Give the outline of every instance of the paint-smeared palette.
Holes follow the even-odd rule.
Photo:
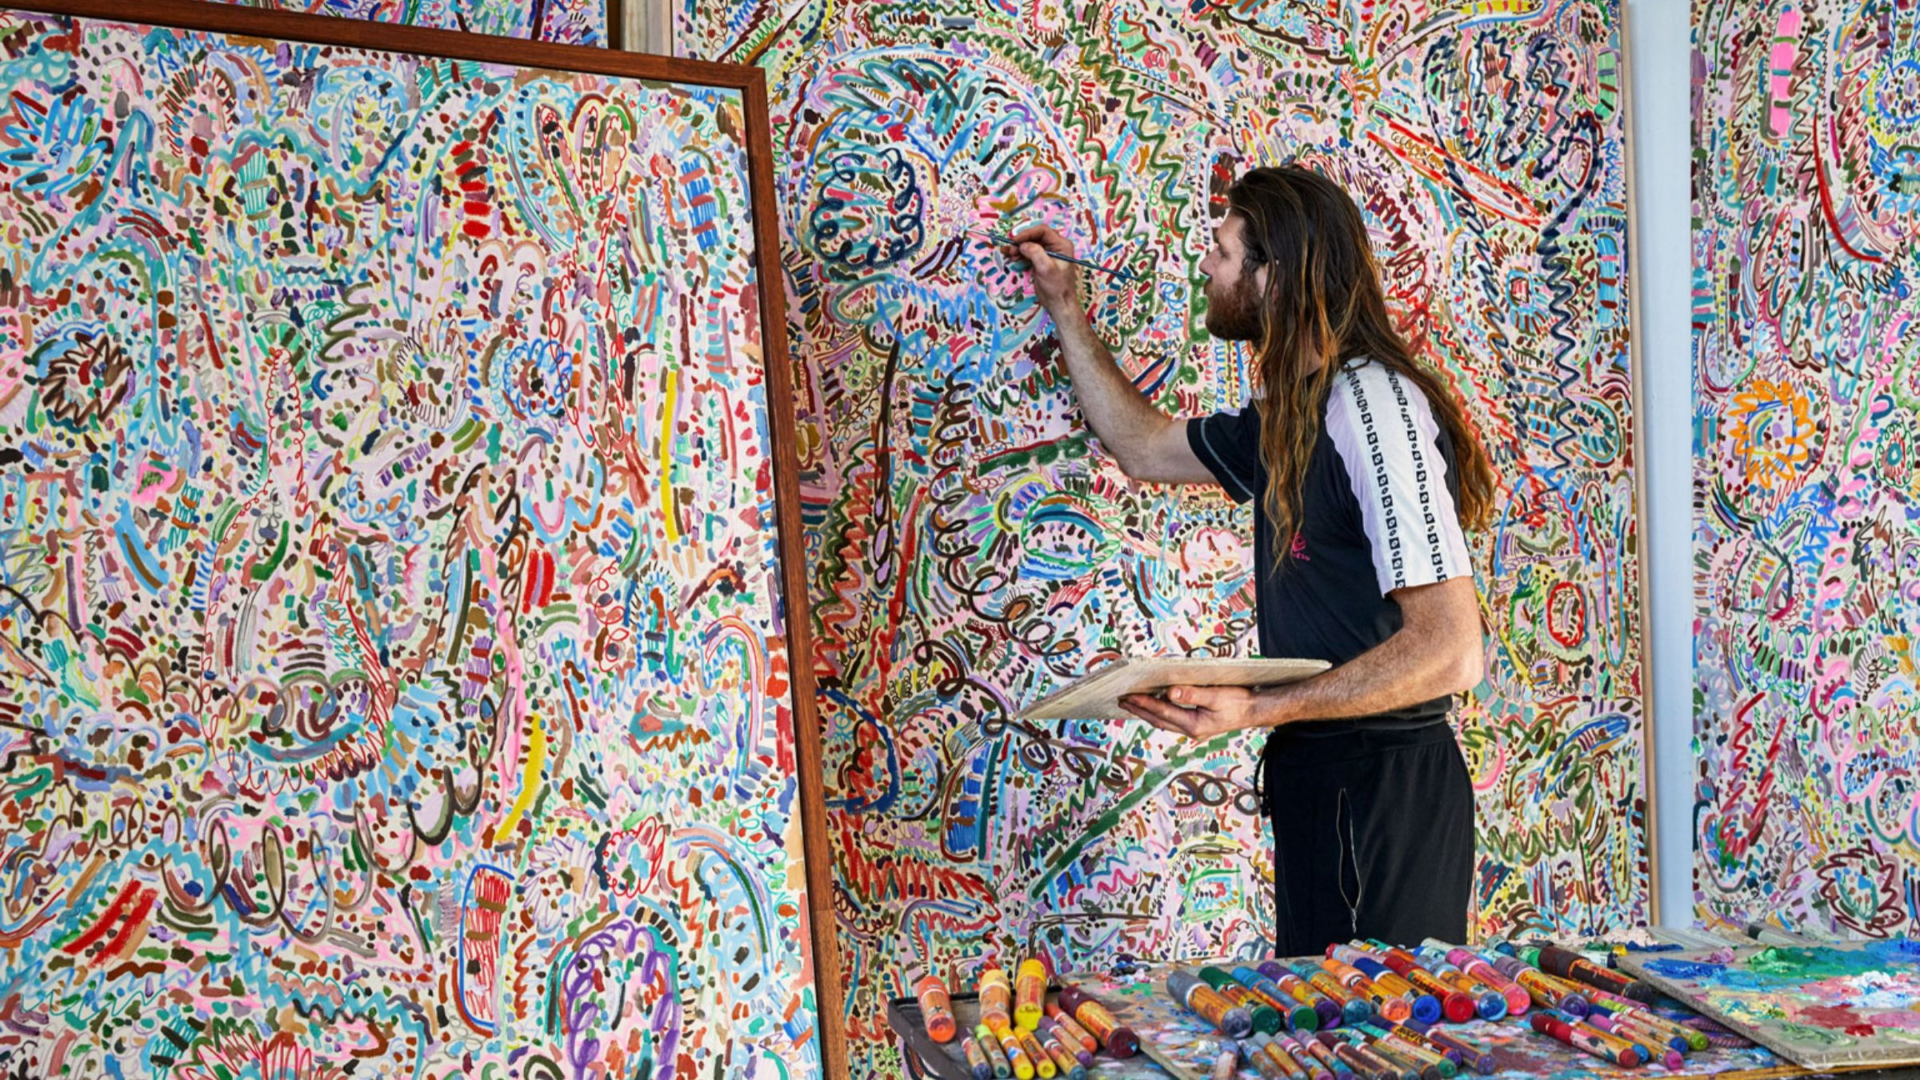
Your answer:
[[[1905,938],[1827,946],[1746,948],[1624,958],[1621,965],[1689,1005],[1805,1067],[1820,1068],[1847,1065],[1920,1065],[1920,944]]]

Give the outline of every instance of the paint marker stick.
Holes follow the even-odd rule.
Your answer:
[[[1603,1042],[1575,1029],[1562,1013],[1550,1008],[1532,1013],[1529,1017],[1529,1024],[1536,1031],[1614,1064],[1629,1068],[1639,1064],[1638,1054],[1630,1049],[1623,1053]]]
[[[1536,972],[1562,995],[1561,1011],[1567,1012],[1577,1017],[1583,1017],[1590,1010],[1591,1004],[1588,995],[1598,993],[1598,989],[1544,972]]]
[[[973,1075],[973,1080],[994,1080],[997,1070],[990,1059],[972,1035],[962,1037],[961,1043],[963,1052]]]
[[[1036,1073],[1036,1066],[1022,1046],[1015,1028],[1008,1026],[995,1032],[1002,1049],[1011,1065],[1017,1080],[1033,1080]]]
[[[1442,1029],[1442,1024],[1424,1024],[1418,1020],[1408,1020],[1403,1024],[1395,1024],[1386,1029],[1386,1034],[1403,1042],[1408,1042],[1430,1053],[1436,1053],[1456,1065],[1461,1065],[1461,1056],[1457,1050],[1435,1042],[1427,1037],[1427,1033]]]
[[[1229,1040],[1217,1056],[1210,1075],[1210,1080],[1237,1080],[1240,1054],[1237,1044]]]
[[[1135,1056],[1138,1052],[1138,1038],[1131,1028],[1121,1024],[1101,1002],[1077,986],[1067,985],[1059,995],[1059,1005],[1087,1031],[1092,1033],[1110,1056],[1123,1059]]]
[[[1064,1041],[1078,1043],[1089,1055],[1099,1052],[1100,1042],[1057,1003],[1049,1003],[1045,1008],[1046,1016],[1062,1033]]]
[[[1010,1060],[1001,1046],[997,1033],[983,1022],[976,1029],[974,1035],[977,1045],[986,1055],[992,1066],[994,1076],[1000,1080],[1006,1080],[1014,1074]]]
[[[1435,973],[1428,970],[1411,954],[1395,947],[1383,950],[1375,949],[1375,953],[1387,967],[1418,990],[1439,1000],[1444,1017],[1451,1023],[1462,1023],[1473,1019],[1477,1013],[1477,1006],[1473,998],[1456,987],[1441,980]]]
[[[1438,1067],[1404,1052],[1401,1048],[1383,1040],[1369,1039],[1363,1048],[1388,1063],[1390,1067],[1398,1072],[1402,1080],[1442,1080]]]
[[[1275,1035],[1272,1039],[1308,1072],[1309,1080],[1333,1080],[1333,1075],[1336,1071],[1337,1060],[1320,1044],[1309,1037],[1305,1042],[1291,1035]]]
[[[1336,947],[1344,950],[1339,958],[1360,971],[1377,986],[1387,992],[1407,999],[1411,1004],[1411,1015],[1424,1023],[1438,1022],[1447,1014],[1439,998],[1423,991],[1376,959],[1367,954],[1349,947]]]
[[[1528,990],[1535,1004],[1545,1008],[1564,1010],[1576,1016],[1584,1016],[1589,1005],[1578,991],[1569,988],[1563,981],[1528,965],[1516,957],[1497,955],[1488,958],[1498,970]]]
[[[1039,1039],[1041,1047],[1052,1061],[1056,1069],[1056,1075],[1065,1077],[1069,1080],[1087,1080],[1087,1065],[1077,1060],[1060,1041],[1056,1035],[1050,1035],[1042,1040],[1036,1033],[1035,1038]]]
[[[1317,1019],[1316,1027],[1331,1026],[1340,1022],[1346,998],[1333,998],[1308,980],[1307,972],[1277,960],[1261,962],[1256,972],[1269,979],[1294,1000],[1315,1010]],[[1337,988],[1338,983],[1327,980]],[[1296,1023],[1293,1030],[1301,1030]]]
[[[1604,992],[1596,991],[1596,1003],[1600,1004],[1617,1014],[1631,1016],[1638,1022],[1654,1030],[1664,1032],[1684,1040],[1689,1048],[1694,1051],[1707,1050],[1711,1044],[1707,1033],[1680,1023],[1624,998]]]
[[[1053,1080],[1057,1072],[1054,1061],[1041,1044],[1034,1032],[1016,1025],[1014,1031],[1022,1050],[1033,1063],[1036,1074],[1043,1080]]]
[[[1243,1038],[1253,1033],[1253,1019],[1247,1011],[1237,1006],[1191,973],[1175,969],[1168,977],[1165,987],[1166,991],[1174,1000],[1205,1019],[1224,1035],[1233,1038]]]
[[[1559,1017],[1565,1020],[1578,1032],[1582,1032],[1611,1046],[1617,1051],[1624,1052],[1631,1051],[1642,1064],[1651,1059],[1652,1053],[1650,1049],[1637,1044],[1634,1040],[1614,1033],[1608,1032],[1596,1026],[1586,1023],[1584,1019],[1576,1018],[1562,1012]]]
[[[1426,1077],[1417,1061],[1408,1061],[1366,1035],[1351,1028],[1334,1029],[1334,1035],[1351,1045],[1388,1080],[1436,1080],[1441,1073],[1436,1070]]]
[[[1691,1029],[1674,1017],[1664,1015],[1653,1005],[1633,1000],[1597,988],[1592,991],[1591,1003],[1604,1006],[1617,1013],[1624,1012],[1636,1014],[1656,1024],[1673,1028],[1679,1034]]]
[[[1451,1080],[1458,1072],[1458,1063],[1443,1052],[1433,1050],[1400,1034],[1398,1026],[1390,1030],[1371,1024],[1359,1025],[1359,1030],[1373,1039],[1376,1046],[1383,1044],[1413,1061],[1418,1062],[1423,1074],[1427,1068],[1434,1068],[1444,1080]]]
[[[1450,1047],[1461,1055],[1461,1064],[1477,1073],[1487,1075],[1498,1070],[1493,1054],[1471,1042],[1464,1037],[1439,1027],[1433,1027],[1426,1032],[1427,1037],[1438,1045]]]
[[[1547,945],[1539,948],[1539,960],[1536,965],[1551,974],[1611,992],[1637,1001],[1650,1002],[1655,998],[1655,991],[1651,986],[1623,973],[1597,964],[1578,953],[1557,946]]]
[[[1435,939],[1427,939],[1430,947],[1444,953],[1448,961],[1467,974],[1501,993],[1507,999],[1509,1014],[1516,1016],[1523,1016],[1533,1004],[1528,991],[1502,974],[1482,957],[1466,949],[1435,943]]]
[[[1048,978],[1044,964],[1038,958],[1029,958],[1019,965],[1015,981],[1013,1015],[1016,1026],[1031,1031],[1037,1027],[1038,1020],[1044,1015],[1044,1007]]]
[[[1683,1037],[1642,1022],[1637,1015],[1595,1002],[1587,1019],[1589,1023],[1606,1030],[1615,1032],[1653,1049],[1671,1049],[1684,1055],[1692,1050],[1691,1044]]]
[[[1369,950],[1350,945],[1331,945],[1327,951],[1332,957],[1340,960],[1359,970],[1377,986],[1389,993],[1404,997],[1413,1005],[1415,1017],[1425,1022],[1437,1021],[1445,1012],[1437,998],[1427,1005],[1421,1005],[1421,999],[1433,996],[1423,992],[1383,963],[1380,958]]]
[[[1443,1030],[1442,1025],[1422,1025],[1415,1021],[1409,1021],[1404,1024],[1391,1026],[1388,1030],[1392,1036],[1420,1047],[1446,1058],[1457,1066],[1464,1067],[1464,1056],[1457,1050],[1434,1041],[1430,1036],[1431,1031]]]
[[[1355,1051],[1371,1064],[1380,1080],[1434,1080],[1424,1074],[1421,1070],[1391,1055],[1380,1053],[1371,1043],[1364,1045],[1354,1045]]]
[[[1060,1024],[1054,1016],[1043,1016],[1036,1031],[1044,1046],[1048,1039],[1055,1039],[1082,1065],[1091,1067],[1094,1055],[1081,1041],[1068,1033],[1064,1025]]]
[[[1012,1026],[1012,987],[1005,973],[1001,968],[989,966],[982,969],[979,976],[978,989],[981,1023],[996,1032]]]
[[[1418,954],[1429,961],[1428,967],[1438,973],[1444,972],[1456,976],[1470,985],[1469,992],[1477,997],[1488,994],[1499,994],[1507,1004],[1507,1011],[1511,1012],[1514,998],[1530,1005],[1530,999],[1523,989],[1502,976],[1483,960],[1464,950],[1441,951],[1422,947]],[[1472,963],[1477,962],[1473,970],[1460,964],[1454,957],[1455,952]]]
[[[1310,994],[1304,999],[1289,991],[1287,987],[1259,971],[1242,965],[1234,968],[1231,974],[1238,982],[1258,995],[1284,1019],[1286,1030],[1316,1030],[1322,1023],[1321,1013],[1312,1003],[1316,998]],[[1289,976],[1288,984],[1297,989],[1306,987],[1297,977],[1282,971]],[[1334,1006],[1334,1014],[1338,1016],[1338,1007]]]
[[[1309,1061],[1298,1060],[1271,1036],[1256,1034],[1253,1038],[1259,1046],[1262,1053],[1268,1056],[1280,1066],[1284,1074],[1293,1080],[1309,1080],[1311,1071],[1318,1067]]]
[[[1497,1021],[1506,1017],[1510,1011],[1509,1003],[1504,993],[1469,975],[1453,964],[1443,954],[1423,947],[1418,954],[1423,966],[1439,980],[1468,995],[1474,1004],[1476,1014],[1482,1019]],[[1525,997],[1524,990],[1516,987],[1521,996]]]
[[[918,976],[911,981],[920,1007],[923,1023],[928,1033],[936,1043],[944,1044],[951,1041],[957,1033],[957,1025],[950,1006],[950,995],[946,982],[936,974],[922,971],[913,973]]]
[[[1289,1036],[1271,1036],[1268,1043],[1274,1052],[1284,1054],[1299,1070],[1306,1080],[1331,1080],[1331,1073],[1300,1044]]]
[[[1257,1071],[1264,1080],[1290,1080],[1288,1075],[1275,1059],[1264,1053],[1264,1048],[1250,1039],[1243,1039],[1238,1042],[1240,1054],[1245,1063]]]
[[[1376,986],[1360,971],[1337,960],[1329,958],[1320,961],[1321,967],[1357,995],[1368,1001],[1381,1016],[1391,1021],[1398,1022],[1412,1016],[1412,1005],[1408,1000],[1388,993]]]
[[[1371,1062],[1359,1052],[1359,1048],[1352,1045],[1333,1032],[1320,1032],[1314,1037],[1358,1076],[1365,1077],[1369,1080],[1377,1080],[1382,1075],[1375,1063]]]
[[[1518,960],[1513,958],[1501,958],[1509,961],[1514,966],[1512,971],[1505,971],[1501,973],[1513,975],[1516,983],[1524,988],[1529,995],[1533,1007],[1540,1009],[1555,1009],[1559,1007],[1563,996],[1542,978],[1533,977],[1538,974],[1529,969],[1523,970]]]
[[[1341,1006],[1341,1021],[1349,1023],[1364,1021],[1372,1018],[1376,1014],[1370,1002],[1356,995],[1328,971],[1304,962],[1297,962],[1291,966],[1294,973],[1323,995]]]
[[[1658,1039],[1648,1040],[1641,1037],[1628,1026],[1620,1023],[1613,1018],[1591,1013],[1585,1022],[1600,1032],[1611,1035],[1632,1046],[1644,1061],[1658,1062],[1668,1069],[1678,1070],[1684,1067],[1684,1059],[1682,1054]]]
[[[1279,1031],[1283,1025],[1282,1014],[1251,989],[1243,985],[1228,972],[1216,967],[1208,966],[1200,968],[1197,974],[1201,980],[1236,1006],[1246,1010],[1252,1021],[1254,1033],[1270,1035]]]
[[[1472,1019],[1478,1010],[1472,995],[1441,979],[1439,971],[1430,969],[1422,958],[1404,949],[1371,940],[1367,944],[1384,965],[1418,988],[1440,999],[1440,1009],[1446,1012],[1446,1018],[1459,1025]]]
[[[1312,1035],[1304,1035],[1298,1040],[1307,1053],[1317,1060],[1335,1076],[1336,1080],[1344,1080],[1348,1077],[1357,1075],[1350,1064],[1339,1057],[1334,1050]]]
[[[1474,1006],[1475,1014],[1480,1019],[1494,1021],[1505,1019],[1510,1011],[1506,997],[1501,993],[1449,966],[1447,971],[1434,973],[1437,978],[1468,995]]]

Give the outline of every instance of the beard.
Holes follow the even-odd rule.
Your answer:
[[[1225,290],[1217,297],[1209,289],[1207,296],[1208,305],[1204,321],[1205,328],[1211,335],[1220,340],[1250,342],[1259,340],[1263,331],[1259,296],[1254,287],[1251,276],[1242,273],[1233,286]]]

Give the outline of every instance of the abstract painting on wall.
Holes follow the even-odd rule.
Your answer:
[[[775,472],[788,393],[761,295],[776,266],[752,208],[769,160],[748,119],[749,68],[732,87],[676,78],[677,63],[581,49],[582,71],[515,66],[521,43],[474,37],[475,59],[434,58],[275,38],[285,15],[157,2],[142,11],[203,30],[0,11],[0,699],[0,1076],[347,1078],[811,1077],[821,1072],[796,759],[794,678],[778,516],[798,517],[791,457]],[[388,29],[395,50],[423,31]]]
[[[223,0],[230,3],[303,13],[333,15],[382,23],[500,35],[556,43],[596,46],[607,46],[609,26],[606,0]]]
[[[1746,0],[1694,5],[1694,261],[1696,713],[1695,897],[1700,916],[1739,923],[1764,916],[1819,933],[1882,935],[1920,930],[1920,751],[1915,626],[1920,623],[1920,164],[1920,9],[1868,0]]]
[[[1038,948],[1067,969],[1102,966],[1120,953],[1156,958],[1259,949],[1272,930],[1270,845],[1256,811],[1254,739],[1195,746],[1126,722],[1017,723],[1017,708],[1114,655],[1241,653],[1250,646],[1249,520],[1218,494],[1129,483],[1086,432],[1025,277],[976,233],[1029,220],[1057,225],[1090,257],[1135,271],[1136,282],[1085,277],[1096,324],[1140,388],[1170,413],[1241,407],[1250,393],[1244,356],[1203,334],[1198,269],[1226,185],[1247,166],[1295,158],[1348,184],[1368,216],[1398,313],[1468,405],[1501,476],[1497,527],[1474,541],[1489,642],[1487,683],[1457,718],[1482,810],[1475,921],[1481,932],[1617,930],[1648,919],[1642,661],[1619,5],[1605,2],[1243,4],[1113,0],[972,1],[681,0],[676,51],[768,69],[780,183],[830,819],[850,1035],[878,1044],[883,1002],[914,963],[967,977],[982,956]]]

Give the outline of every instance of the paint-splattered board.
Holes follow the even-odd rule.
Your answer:
[[[1559,1080],[1616,1080],[1703,1076],[1757,1080],[1804,1075],[1805,1069],[1785,1063],[1762,1046],[1739,1050],[1715,1048],[1688,1056],[1684,1070],[1672,1071],[1656,1066],[1627,1069],[1608,1065],[1510,1021],[1495,1023],[1479,1022],[1450,1028],[1493,1052],[1498,1068],[1492,1080],[1531,1080],[1547,1076]],[[1100,1056],[1092,1073],[1097,1080],[1197,1080],[1209,1076],[1209,1066],[1219,1046],[1219,1037],[1204,1021],[1174,1005],[1160,990],[1167,968],[1155,968],[1137,977],[1117,979],[1095,977],[1073,980],[1093,992],[1142,1038],[1143,1055],[1123,1061]],[[971,1080],[957,1039],[949,1045],[936,1044],[926,1035],[917,1002],[910,998],[896,998],[889,1004],[889,1025],[922,1060],[931,1074],[952,1080]],[[954,999],[955,1017],[967,1031],[977,1023],[978,1006],[972,994]],[[1257,1072],[1242,1068],[1242,1080],[1259,1080]],[[1207,963],[1196,959],[1185,966]]]
[[[1815,947],[1775,947],[1686,952],[1656,957],[1626,957],[1623,966],[1694,1008],[1807,1067],[1920,1065],[1920,946],[1908,939]]]

